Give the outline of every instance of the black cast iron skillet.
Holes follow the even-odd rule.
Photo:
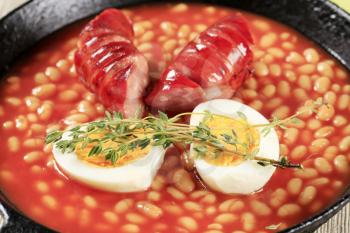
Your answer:
[[[108,7],[122,7],[151,2],[146,0],[46,0],[34,0],[19,8],[0,21],[0,77],[2,77],[15,61],[42,38],[78,20],[91,16]],[[350,71],[350,16],[335,5],[325,0],[247,0],[243,1],[217,0],[203,0],[202,2],[223,5],[241,9],[264,15],[291,26],[321,46],[332,55]],[[312,232],[336,213],[346,204],[350,201],[350,184],[344,193],[330,206],[316,215],[282,232],[286,233],[307,232]],[[20,214],[6,197],[2,195],[0,190],[0,197],[9,213],[10,217],[9,224],[2,231],[8,233],[16,233],[23,232],[30,233],[54,232]]]

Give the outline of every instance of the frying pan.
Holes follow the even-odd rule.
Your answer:
[[[124,7],[151,2],[146,0],[46,0],[34,0],[15,10],[0,22],[0,77],[2,77],[15,61],[43,38],[64,27],[79,20],[93,15],[108,7]],[[249,0],[245,1],[215,0],[204,0],[199,2],[217,4],[241,9],[266,16],[291,26],[322,47],[350,71],[350,16],[335,5],[325,0]],[[292,233],[312,232],[336,213],[350,201],[350,185],[332,205],[306,220],[281,232]],[[28,232],[37,233],[54,232],[38,224],[21,214],[2,193],[0,188],[0,196],[10,217],[9,223],[3,230],[8,233]]]

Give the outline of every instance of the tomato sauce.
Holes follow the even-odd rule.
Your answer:
[[[78,35],[86,22],[81,22],[63,29],[44,40],[13,68],[1,86],[0,107],[1,136],[0,147],[4,150],[0,157],[0,186],[3,193],[26,215],[38,222],[60,232],[249,232],[272,232],[284,229],[310,217],[330,204],[340,195],[350,182],[350,129],[349,125],[350,101],[349,73],[332,58],[314,44],[295,31],[274,21],[255,15],[226,8],[196,4],[165,4],[130,8],[125,10],[134,22],[135,45],[150,61],[154,55],[151,44],[157,44],[160,54],[158,62],[168,63],[176,53],[201,31],[219,19],[231,13],[242,14],[247,20],[254,38],[254,72],[233,98],[255,108],[268,118],[275,116],[282,118],[294,114],[307,102],[321,97],[332,106],[332,110],[326,110],[319,116],[304,114],[301,118],[302,122],[285,131],[278,130],[282,154],[294,162],[302,163],[305,170],[277,169],[269,183],[259,192],[246,196],[237,195],[231,196],[207,190],[194,172],[190,177],[196,188],[189,192],[181,191],[172,177],[182,167],[178,152],[172,149],[167,152],[165,161],[149,191],[131,194],[111,193],[94,190],[69,179],[58,168],[53,159],[50,145],[44,145],[45,133],[59,129],[63,129],[72,124],[91,121],[104,115],[104,108],[93,94],[89,93],[79,81],[75,72],[73,58]],[[144,202],[154,205],[161,214],[154,216],[137,207]],[[277,225],[271,230],[267,229],[272,225]]]

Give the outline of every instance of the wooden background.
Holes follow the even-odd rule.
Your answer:
[[[345,207],[336,215],[318,229],[315,233],[350,233],[350,203]],[[0,0],[0,18],[6,14],[11,10],[15,8],[24,2],[26,2],[26,0]],[[350,12],[350,0],[331,0],[337,4]]]

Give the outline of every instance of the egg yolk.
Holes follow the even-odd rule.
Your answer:
[[[225,149],[236,152],[234,153],[225,151],[218,154],[215,154],[213,147],[209,147],[207,152],[202,158],[207,162],[214,165],[221,166],[237,165],[244,161],[244,155],[251,153],[259,147],[259,133],[256,128],[249,124],[246,120],[240,119],[235,119],[227,117],[221,116],[211,116],[203,122],[210,130],[211,134],[222,140],[223,140],[223,134],[229,135],[238,142],[234,145],[224,142]]]
[[[145,156],[150,152],[151,146],[148,146],[143,149],[138,148],[129,151],[124,155],[118,158],[114,164],[113,164],[111,160],[106,160],[104,154],[100,153],[101,154],[96,154],[92,156],[88,156],[90,151],[95,144],[92,143],[83,148],[82,143],[79,143],[76,147],[75,152],[78,158],[79,159],[86,162],[97,166],[104,167],[116,167],[125,165],[129,163]],[[102,146],[103,149],[108,148],[114,148],[117,150],[119,146],[119,143],[110,140],[103,143]],[[97,134],[93,134],[89,135],[89,138],[94,139],[99,139],[105,136],[101,133]]]

